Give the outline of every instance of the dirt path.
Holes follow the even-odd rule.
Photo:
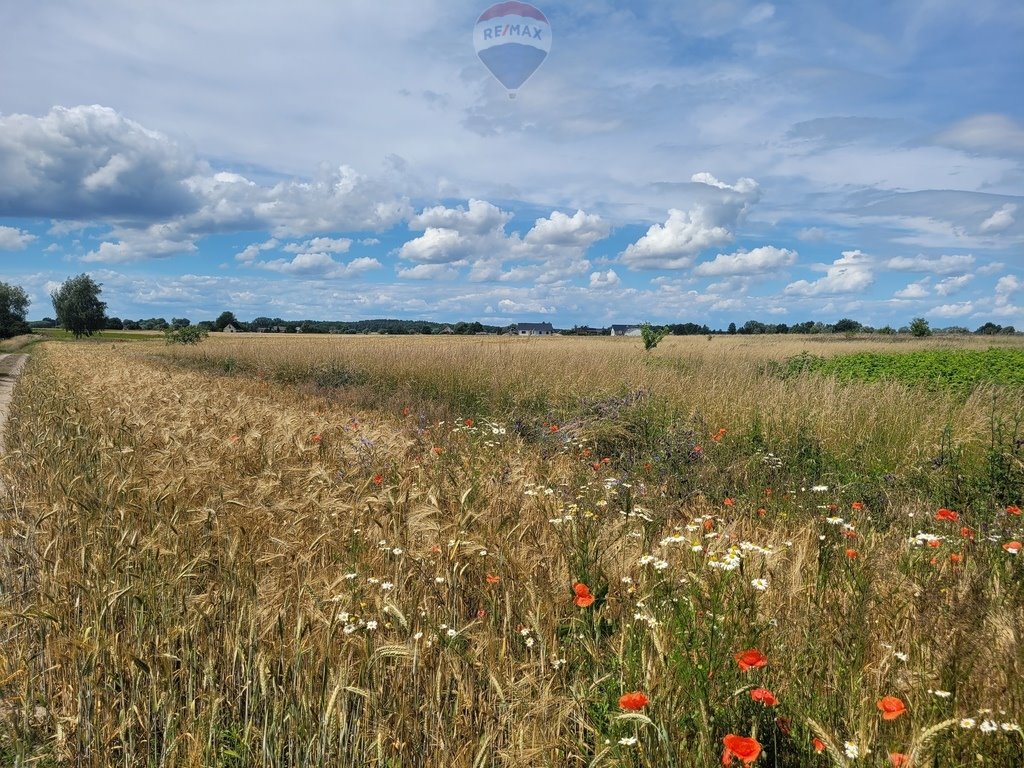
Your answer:
[[[2,354],[0,358],[0,454],[4,449],[4,439],[9,406],[16,381],[28,357],[26,354]],[[2,479],[0,479],[0,493],[4,490]]]

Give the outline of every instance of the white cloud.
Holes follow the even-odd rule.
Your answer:
[[[961,317],[969,314],[974,311],[974,307],[973,303],[969,301],[952,304],[946,304],[934,307],[927,314],[938,317],[949,318]]]
[[[760,199],[760,188],[754,180],[742,177],[733,185],[721,181],[709,173],[701,172],[691,176],[692,189],[701,190],[702,201],[695,204],[689,211],[671,207],[665,224],[652,224],[646,234],[630,245],[620,254],[619,260],[631,269],[679,269],[689,267],[697,255],[706,248],[723,245],[733,239],[732,230],[746,213],[750,205]]]
[[[707,276],[744,275],[761,274],[795,264],[798,256],[795,251],[768,246],[763,246],[749,251],[738,251],[732,254],[718,254],[714,260],[698,264],[693,270],[693,275]]]
[[[825,268],[826,272],[825,276],[815,281],[801,280],[788,284],[784,290],[787,295],[808,296],[846,294],[864,290],[874,282],[871,258],[858,250],[843,252],[841,257]]]
[[[1024,127],[1008,116],[994,113],[973,116],[958,122],[936,137],[937,143],[970,151],[1000,155],[1024,152]]]
[[[503,299],[498,302],[499,309],[502,313],[509,314],[515,313],[524,314],[539,314],[546,315],[553,314],[558,310],[553,306],[546,306],[540,301],[529,300],[523,301],[518,301],[510,299]]]
[[[587,214],[579,210],[571,217],[555,210],[548,218],[539,218],[524,239],[525,244],[537,246],[555,246],[585,249],[595,242],[608,236],[610,226],[595,214]]]
[[[973,275],[964,275],[946,278],[938,282],[935,287],[935,292],[941,296],[948,296],[957,292],[967,285],[973,279]]]
[[[37,238],[30,233],[16,228],[4,226],[0,226],[0,251],[9,251],[22,250],[27,247],[29,243]]]
[[[316,237],[300,243],[289,243],[283,246],[282,250],[291,253],[345,253],[349,251],[353,241],[347,238]]]
[[[405,260],[435,264],[455,262],[463,259],[471,254],[477,241],[475,238],[464,236],[454,229],[429,227],[422,235],[403,244],[399,250],[399,256]]]
[[[605,272],[594,272],[590,274],[589,286],[596,289],[612,287],[620,284],[621,280],[617,274],[612,268]]]
[[[1015,219],[1013,215],[1017,209],[1017,205],[1008,203],[993,213],[981,223],[980,230],[986,232],[998,232],[1007,229],[1015,223]]]
[[[701,205],[689,212],[671,208],[665,224],[653,224],[644,236],[628,246],[620,255],[620,261],[632,269],[678,269],[690,266],[695,256],[706,248],[721,245],[732,239],[732,234],[726,227],[714,224],[707,212]]]
[[[930,294],[927,285],[930,281],[930,277],[923,280],[911,283],[894,293],[894,298],[903,299],[916,299],[928,297]]]
[[[972,255],[944,255],[933,257],[920,255],[913,257],[896,257],[887,260],[883,265],[887,268],[900,271],[929,272],[937,275],[968,271],[973,265],[976,258]]]
[[[396,272],[397,276],[402,279],[423,280],[452,279],[458,276],[458,270],[453,268],[450,264],[438,263],[423,263],[407,268],[399,268]]]
[[[796,237],[802,241],[813,242],[818,242],[824,240],[827,235],[826,231],[824,229],[817,227],[808,227],[799,229],[796,232]]]
[[[264,242],[250,244],[235,256],[236,260],[241,262],[250,263],[256,260],[261,252],[265,250],[270,250],[276,247],[278,243],[277,239],[272,238]]]
[[[994,261],[976,268],[976,272],[981,275],[986,275],[995,274],[1006,268],[1004,262]]]
[[[171,227],[164,225],[154,225],[144,230],[123,232],[120,239],[116,241],[103,241],[98,247],[81,257],[81,261],[89,263],[98,263],[119,264],[143,261],[158,258],[167,258],[177,255],[196,252],[197,248],[193,237],[182,237]]]
[[[329,253],[300,253],[290,259],[278,259],[267,261],[256,262],[254,266],[264,269],[290,275],[308,277],[336,278],[357,277],[367,272],[381,267],[380,262],[373,258],[363,257],[355,259],[347,264],[335,261]]]
[[[442,229],[455,231],[461,234],[484,235],[504,228],[505,224],[512,218],[512,214],[501,209],[486,201],[471,199],[468,203],[468,210],[461,207],[449,208],[440,205],[425,209],[419,214],[411,218],[409,224],[410,229],[419,230]]]
[[[1005,275],[998,280],[995,287],[995,294],[997,304],[1005,303],[1011,295],[1021,290],[1024,286],[1024,281],[1014,275]]]

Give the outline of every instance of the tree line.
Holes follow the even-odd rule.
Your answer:
[[[258,317],[249,322],[241,321],[230,311],[224,311],[216,319],[200,321],[193,326],[191,319],[172,317],[169,321],[163,317],[124,319],[106,316],[106,303],[100,300],[101,285],[84,273],[63,282],[51,295],[56,317],[31,322],[25,321],[30,299],[22,287],[0,282],[0,339],[31,332],[33,328],[63,328],[77,337],[90,335],[103,330],[135,330],[164,331],[170,338],[180,338],[185,329],[196,329],[184,335],[191,338],[198,332],[232,330],[272,333],[409,334],[447,334],[466,335],[503,333],[514,329],[516,325],[506,326],[485,325],[479,322],[458,322],[450,324],[422,320],[376,319],[355,321],[285,320],[278,317]],[[849,318],[843,318],[834,323],[808,321],[791,324],[748,320],[739,327],[733,322],[724,330],[690,322],[660,325],[658,330],[670,335],[760,334],[909,334],[915,336],[927,336],[934,332],[986,335],[1009,335],[1017,333],[1014,327],[987,322],[973,331],[961,326],[932,329],[926,319],[917,316],[906,326],[896,328],[886,325],[876,329]],[[609,335],[610,328],[574,327],[554,331],[567,335]]]

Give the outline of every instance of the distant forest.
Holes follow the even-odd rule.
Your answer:
[[[229,325],[240,331],[275,333],[344,334],[386,334],[399,335],[452,333],[458,335],[498,334],[514,332],[516,325],[498,326],[472,322],[441,323],[423,320],[373,319],[356,321],[284,320],[280,318],[258,317],[248,322],[239,320],[230,312],[224,312],[216,320],[202,320],[195,324],[212,331],[222,331]],[[749,320],[739,326],[731,322],[726,329],[712,329],[708,325],[689,322],[664,324],[657,327],[667,328],[672,335],[707,335],[730,334],[752,335],[769,334],[920,334],[922,319],[917,318],[908,325],[898,328],[887,326],[876,328],[845,318],[833,323],[810,321],[791,324],[771,323]],[[163,330],[190,326],[193,322],[186,318],[173,318],[169,321],[162,317],[135,320],[110,317],[107,321],[107,330]],[[995,335],[1011,335],[1017,332],[1013,326],[1002,326],[989,321],[972,331],[962,326],[929,329],[925,321],[924,327],[928,333]],[[569,328],[555,328],[554,332],[566,335],[610,335],[610,327],[573,326]],[[54,318],[45,318],[28,324],[35,328],[52,328],[58,325]]]

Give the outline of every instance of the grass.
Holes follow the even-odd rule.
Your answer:
[[[1024,612],[1024,561],[1003,547],[1022,535],[1018,506],[1020,391],[1012,388],[929,394],[894,382],[843,382],[806,373],[782,380],[766,372],[765,363],[798,354],[793,344],[666,339],[650,356],[619,340],[304,339],[212,339],[189,351],[154,345],[47,345],[36,352],[18,389],[2,473],[8,485],[0,578],[0,749],[10,764],[474,766],[566,765],[663,766],[719,765],[727,733],[756,737],[764,749],[757,766],[884,765],[889,752],[913,753],[921,766],[1020,765]],[[875,705],[884,696],[900,697],[907,714],[885,722]],[[734,656],[756,647],[767,665],[742,672]],[[618,698],[642,690],[651,702],[639,712],[624,711]],[[779,698],[774,709],[752,701],[749,691],[763,685]],[[580,608],[573,584],[585,584],[595,601]],[[845,741],[872,752],[863,759],[847,759]],[[818,755],[812,737],[832,746]]]

